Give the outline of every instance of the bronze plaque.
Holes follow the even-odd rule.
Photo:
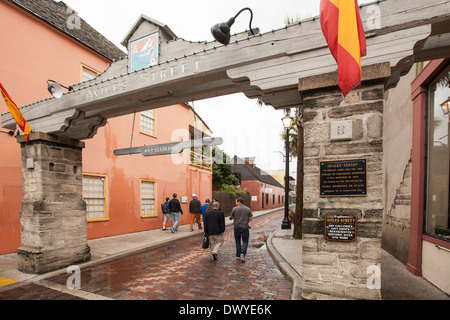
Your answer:
[[[367,159],[350,159],[352,160],[324,161],[320,162],[320,197],[358,196],[367,196]]]
[[[325,238],[330,241],[336,241],[351,242],[356,239],[356,229],[357,219],[354,214],[342,213],[330,213],[325,216]]]

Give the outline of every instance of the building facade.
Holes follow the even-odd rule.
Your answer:
[[[175,192],[182,201],[182,208],[188,212],[188,203],[184,200],[194,192],[202,199],[211,197],[212,169],[209,149],[187,149],[180,154],[145,157],[141,155],[115,156],[113,150],[133,146],[155,145],[211,135],[211,131],[188,104],[180,104],[156,110],[150,110],[111,119],[99,130],[94,138],[86,140],[83,152],[83,197],[87,205],[88,239],[153,229],[162,227],[162,214],[160,205]],[[0,67],[1,81],[14,101],[19,107],[51,96],[47,89],[46,80],[52,79],[66,86],[81,86],[87,81],[98,78],[110,65],[113,60],[127,61],[126,54],[93,29],[70,8],[63,3],[50,0],[30,1],[2,1],[0,3],[0,27],[5,31],[1,36],[2,42],[10,48],[0,52]],[[0,162],[0,254],[15,253],[21,244],[21,226],[20,215],[23,192],[20,147],[15,138],[2,129],[0,140],[2,155]],[[189,223],[188,214],[181,217],[181,224]],[[0,114],[8,111],[4,103],[0,103]],[[27,116],[25,107],[22,112],[26,120]],[[135,30],[127,36],[132,37]]]
[[[205,199],[212,197],[212,169],[209,151],[191,149],[187,149],[180,154],[170,154],[155,156],[142,156],[141,154],[114,156],[114,149],[129,148],[132,139],[132,146],[147,146],[163,144],[178,141],[180,135],[185,140],[189,140],[194,129],[193,124],[206,130],[204,136],[210,136],[210,131],[203,122],[194,122],[194,117],[199,118],[188,104],[167,107],[117,118],[110,119],[104,127],[99,129],[97,134],[93,139],[85,141],[86,147],[83,151],[83,188],[84,198],[87,203],[88,239],[162,228],[163,218],[161,207],[167,197],[172,198],[173,192],[178,195],[184,215],[180,215],[180,224],[190,223],[189,202],[194,192],[203,203]]]
[[[111,60],[121,58],[125,54],[81,20],[81,25],[86,32],[86,37],[81,37],[78,29],[69,29],[65,20],[76,13],[64,4],[51,1],[1,1],[0,3],[0,26],[2,30],[9,30],[0,36],[6,49],[0,51],[0,67],[1,81],[17,106],[25,105],[50,96],[47,90],[46,80],[52,79],[66,85],[81,82],[83,77],[90,77],[107,69]],[[2,147],[2,155],[0,159],[0,254],[15,252],[20,245],[20,226],[19,213],[21,209],[22,189],[20,146],[13,137],[0,131],[0,143]],[[5,104],[0,102],[0,114],[8,111]],[[26,119],[26,111],[22,112]]]
[[[254,158],[248,158],[242,159],[234,155],[233,174],[240,180],[240,188],[251,195],[251,202],[250,209],[254,211],[271,209],[284,206],[285,200],[285,191],[283,186],[276,179],[266,172],[256,166]]]
[[[449,219],[449,159],[448,136],[449,130],[448,109],[450,98],[450,62],[447,58],[418,64],[401,80],[397,88],[390,90],[385,113],[385,131],[387,135],[385,139],[385,164],[386,206],[383,227],[383,247],[402,262],[411,273],[423,277],[445,292],[450,294],[450,248]]]

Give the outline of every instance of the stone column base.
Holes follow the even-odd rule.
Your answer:
[[[77,140],[63,140],[51,135],[40,133],[31,133],[28,145],[21,136],[18,140],[21,145],[23,188],[22,210],[20,214],[21,226],[21,238],[22,246],[17,250],[18,266],[19,270],[26,273],[39,274],[66,267],[70,265],[90,260],[90,251],[87,240],[86,204],[82,196],[82,150],[84,143]]]
[[[91,257],[90,248],[86,245],[85,247],[73,248],[65,248],[45,251],[34,248],[28,248],[21,246],[17,251],[18,270],[25,273],[36,274],[41,274],[56,270],[79,263],[89,261]]]

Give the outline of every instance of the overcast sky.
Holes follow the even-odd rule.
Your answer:
[[[251,0],[247,1],[237,0],[218,1],[206,0],[191,0],[187,1],[175,0],[154,1],[144,0],[63,0],[66,4],[73,8],[83,19],[124,51],[127,51],[120,43],[142,13],[167,25],[177,36],[186,40],[197,41],[212,41],[214,37],[210,33],[210,27],[216,23],[226,21],[244,7],[248,7],[252,9],[254,17],[252,27],[259,27],[262,33],[283,27],[287,17],[303,19],[319,15],[320,0]],[[278,151],[285,152],[283,142],[280,136],[283,130],[281,119],[284,115],[284,111],[277,111],[269,106],[258,106],[255,100],[250,100],[241,93],[217,98],[193,102],[194,109],[213,131],[213,136],[224,137],[224,144],[220,147],[231,156],[237,155],[241,157],[255,157],[256,165],[262,169],[267,170],[284,169],[283,157]],[[237,33],[249,28],[249,12],[245,11],[237,19],[232,28],[232,33]],[[290,174],[295,177],[296,167],[295,157],[290,167]],[[372,1],[359,0],[359,4],[367,3]]]

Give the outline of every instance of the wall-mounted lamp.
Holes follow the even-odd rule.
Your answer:
[[[229,45],[231,36],[230,31],[231,26],[234,24],[235,20],[239,14],[245,10],[250,11],[251,16],[249,26],[250,29],[248,33],[249,36],[258,34],[260,33],[259,28],[252,29],[251,25],[253,18],[253,13],[251,9],[246,7],[240,10],[235,16],[231,18],[226,22],[218,23],[211,27],[211,32],[214,38],[219,42],[225,45]]]
[[[64,86],[53,80],[47,80],[48,90],[51,93],[53,97],[58,98],[58,99],[62,97],[63,94],[62,89],[63,88],[67,89],[68,91],[72,91],[74,87],[70,86],[68,87]],[[53,83],[48,83],[51,82]]]
[[[1,133],[6,133],[10,135],[11,136],[13,136],[15,131],[11,130],[8,131],[4,130],[0,130]]]
[[[450,110],[450,96],[445,102],[440,105],[444,114],[444,115],[448,115]]]

